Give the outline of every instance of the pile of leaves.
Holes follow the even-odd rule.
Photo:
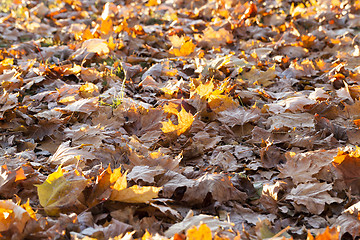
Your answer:
[[[212,239],[249,239],[280,238],[309,239],[351,239],[360,236],[360,147],[360,67],[360,2],[333,0],[288,1],[266,0],[253,2],[240,0],[134,0],[64,0],[33,1],[3,0],[0,4],[0,232],[2,239]]]

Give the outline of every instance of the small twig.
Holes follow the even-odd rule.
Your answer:
[[[40,49],[36,42],[34,42],[34,44],[36,47],[42,59],[44,64],[45,64],[45,61]]]
[[[290,228],[290,226],[287,226],[287,227],[283,229],[276,234],[272,237],[269,239],[273,239],[276,238],[280,236]]]

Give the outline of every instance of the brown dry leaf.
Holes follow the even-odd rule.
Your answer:
[[[279,49],[279,52],[283,55],[288,56],[290,58],[300,58],[305,57],[308,52],[309,51],[305,48],[298,46],[284,46]]]
[[[86,124],[74,124],[71,128],[67,128],[62,131],[65,133],[66,138],[71,139],[73,145],[74,144],[75,145],[90,146],[90,145],[96,148],[98,148],[102,145],[102,141],[107,138],[107,137],[105,129],[99,125],[95,126],[91,126]]]
[[[167,231],[165,231],[164,235],[169,238],[173,236],[177,233],[182,233],[180,232],[185,231],[193,227],[193,226],[197,226],[203,223],[213,232],[217,231],[220,228],[228,228],[232,227],[232,224],[228,222],[221,221],[216,217],[210,215],[206,215],[202,214],[195,216],[192,210],[190,210],[187,215],[183,220],[183,221],[172,225]]]
[[[299,153],[289,152],[285,154],[286,159],[286,163],[278,169],[280,170],[279,178],[291,178],[294,184],[312,182],[316,180],[316,176],[315,175],[319,173],[321,169],[325,167],[330,165],[337,153],[336,149],[332,150],[325,150],[311,151],[303,153]]]
[[[284,128],[292,129],[295,128],[311,128],[315,127],[314,118],[315,117],[311,114],[307,113],[282,113],[271,116],[267,119],[266,124],[270,129],[271,130],[279,129]]]
[[[217,201],[221,203],[231,200],[244,201],[246,198],[246,194],[236,189],[232,184],[230,180],[226,175],[220,174],[207,174],[197,179],[192,181],[191,185],[184,185],[187,187],[183,197],[181,200],[193,204],[202,204],[209,193],[211,197],[210,199]],[[178,187],[184,184],[182,183],[178,183]],[[165,184],[164,187],[168,187]]]
[[[105,40],[99,39],[90,39],[83,42],[82,47],[84,50],[85,48],[87,52],[91,52],[96,53],[100,56],[104,55],[109,54],[110,51],[108,46]]]
[[[81,99],[74,102],[68,105],[64,108],[55,108],[55,110],[60,112],[64,114],[71,112],[78,112],[90,114],[90,113],[95,111],[98,110],[99,105],[99,101],[98,97],[92,97],[94,98]]]
[[[260,109],[256,108],[248,109],[238,108],[232,109],[227,109],[218,113],[219,116],[218,119],[220,122],[231,127],[233,127],[236,125],[243,125],[250,122],[252,123],[257,122],[257,121],[260,117]]]
[[[136,166],[127,174],[127,178],[130,180],[134,181],[135,183],[144,182],[144,183],[151,184],[155,183],[155,177],[165,173],[165,169],[164,169],[160,167],[138,166]]]
[[[345,182],[346,186],[350,188],[353,193],[358,194],[360,193],[360,183],[360,179],[358,173],[360,166],[360,147],[355,147],[357,148],[353,151],[349,152],[345,152],[341,150],[336,154],[338,155],[334,157],[333,164],[338,171],[342,174],[342,177]]]
[[[131,163],[136,166],[142,166],[140,165],[151,166],[155,166],[153,167],[159,166],[165,169],[174,171],[179,168],[179,164],[182,158],[181,154],[174,157],[168,155],[162,152],[161,153],[161,149],[152,152],[148,151],[146,147],[141,147],[144,152],[142,155],[142,153],[138,153],[134,151],[130,148],[129,149],[130,152],[128,157]]]
[[[359,202],[357,202],[343,211],[343,212],[336,220],[333,225],[336,226],[340,226],[340,234],[338,235],[342,236],[346,233],[349,233],[352,237],[359,236],[360,232],[360,228],[359,213],[360,209]]]
[[[272,66],[265,71],[258,70],[254,65],[249,72],[243,72],[241,75],[241,79],[250,83],[251,84],[255,85],[259,85],[263,87],[267,87],[273,84],[274,82],[272,81],[277,75],[275,71],[275,65]]]
[[[18,98],[19,94],[15,93],[8,93],[4,88],[3,93],[0,97],[0,119],[2,119],[4,115],[5,111],[12,109],[16,106],[18,102]]]
[[[295,205],[294,205],[296,210],[302,212],[307,209],[310,213],[319,215],[323,212],[325,208],[325,204],[337,203],[341,203],[343,200],[339,198],[331,196],[328,192],[332,190],[332,185],[330,184],[316,182],[318,183],[309,183],[301,184],[297,185],[297,187],[292,189],[290,193],[286,197],[287,201],[288,200],[294,201]]]
[[[315,88],[315,91],[311,92],[309,96],[309,99],[320,101],[322,101],[330,99],[330,95],[322,88]]]
[[[284,107],[285,109],[290,111],[294,113],[299,112],[303,112],[305,111],[317,103],[316,101],[308,98],[309,97],[303,96],[294,96],[296,97],[291,97],[284,100],[279,101],[278,104]]]
[[[79,163],[83,162],[87,159],[93,159],[96,157],[88,151],[82,148],[86,145],[81,145],[73,147],[70,147],[70,142],[64,142],[58,147],[56,151],[47,161],[49,163],[55,165],[67,166],[70,165],[79,165],[77,164],[84,165]]]

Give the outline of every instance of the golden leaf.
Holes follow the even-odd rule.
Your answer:
[[[22,180],[25,180],[26,178],[23,168],[21,168],[17,170],[16,173],[16,177],[15,182]]]
[[[110,166],[105,170],[102,173],[96,177],[96,184],[92,190],[87,200],[87,204],[89,208],[90,207],[94,206],[104,200],[107,200],[110,196],[112,189],[110,188],[119,178],[123,178],[123,174],[121,172],[121,167],[118,168],[113,171],[111,170]],[[126,181],[126,176],[125,179]]]
[[[110,199],[111,200],[129,203],[146,203],[152,199],[158,197],[158,194],[162,187],[158,187],[146,186],[141,187],[137,185],[131,186],[133,187],[118,190],[114,188],[111,194]]]
[[[149,0],[147,4],[144,5],[147,6],[156,6],[160,4],[162,2],[159,0]]]
[[[59,214],[62,209],[68,207],[73,206],[79,196],[86,186],[88,181],[76,171],[72,171],[71,173],[67,175],[66,179],[60,166],[55,173],[50,174],[44,183],[40,185],[36,185],[38,190],[38,194],[40,203],[44,208],[47,214],[53,216]]]
[[[79,93],[82,97],[86,98],[93,97],[99,94],[99,91],[97,86],[92,83],[87,82],[79,88]]]
[[[171,120],[170,120],[167,122],[161,122],[163,126],[162,128],[161,128],[164,133],[169,133],[176,132],[178,136],[179,135],[180,135],[188,130],[191,126],[194,120],[194,116],[190,113],[186,112],[184,108],[182,106],[180,112],[171,112],[174,113],[178,118],[178,124],[176,125],[173,124]]]
[[[188,240],[211,240],[212,238],[212,234],[210,228],[205,224],[201,224],[198,229],[196,226],[195,226],[187,231],[186,235]]]
[[[193,44],[191,39],[190,38],[186,36],[179,37],[176,35],[172,35],[174,36],[169,37],[172,44],[173,44],[173,48],[171,48],[169,52],[174,55],[179,57],[183,56],[184,57],[189,55],[194,52],[195,48],[195,44]]]
[[[214,89],[214,86],[213,81],[210,81],[204,84],[200,83],[200,85],[195,89],[195,93],[197,93],[202,98],[206,98],[210,96]]]

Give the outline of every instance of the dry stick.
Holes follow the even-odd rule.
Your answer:
[[[289,226],[287,226],[287,227],[283,229],[276,234],[272,237],[269,239],[273,239],[278,237],[285,232],[291,227]]]
[[[33,43],[37,48],[42,59],[44,64],[45,64],[45,61],[40,49],[36,42],[33,42]]]

